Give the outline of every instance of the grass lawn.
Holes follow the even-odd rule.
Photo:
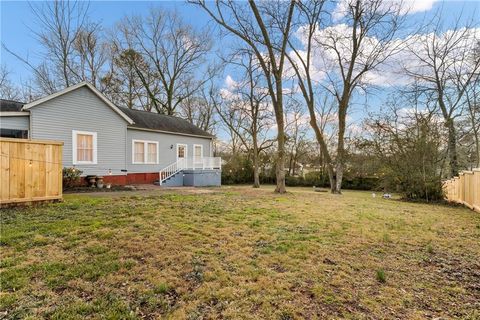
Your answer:
[[[172,190],[151,191],[146,193],[117,193],[90,195],[65,195],[65,202],[32,208],[1,210],[1,275],[0,318],[22,318],[80,319],[89,318],[134,319],[138,318],[205,319],[319,319],[331,318],[370,319],[480,318],[480,215],[464,208],[410,203],[371,197],[370,193],[347,191],[341,196],[314,192],[309,188],[290,188],[287,195],[275,195],[271,186],[257,190],[247,187],[224,187],[220,189]]]

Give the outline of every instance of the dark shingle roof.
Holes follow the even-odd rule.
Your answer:
[[[128,109],[130,108],[118,107],[123,112],[135,122],[133,125],[129,125],[129,127],[163,131],[175,133],[212,137],[212,135],[187,121],[178,117],[163,115],[156,113],[138,110]]]
[[[25,103],[10,100],[0,99],[0,112],[16,112],[23,111],[21,110],[24,104]]]

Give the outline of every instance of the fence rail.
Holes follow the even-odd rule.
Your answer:
[[[444,182],[443,187],[446,199],[449,201],[459,203],[464,205],[480,213],[480,167],[471,171],[463,171],[460,175],[449,180]]]
[[[62,199],[62,150],[63,142],[5,138],[0,138],[0,205],[16,203]]]

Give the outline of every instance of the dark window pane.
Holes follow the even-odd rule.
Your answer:
[[[11,138],[20,138],[27,139],[28,137],[28,130],[7,129],[6,129],[2,128],[0,130],[0,137]]]

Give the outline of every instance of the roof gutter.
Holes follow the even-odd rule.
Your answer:
[[[131,129],[143,131],[154,132],[163,133],[167,134],[178,135],[194,137],[209,139],[212,139],[212,141],[215,137],[212,135],[207,136],[183,133],[168,131],[159,130],[143,128],[135,127],[131,126],[127,126],[127,129]]]
[[[21,111],[2,111],[4,112],[0,112],[0,117],[18,116],[29,116],[30,114],[29,112]]]

